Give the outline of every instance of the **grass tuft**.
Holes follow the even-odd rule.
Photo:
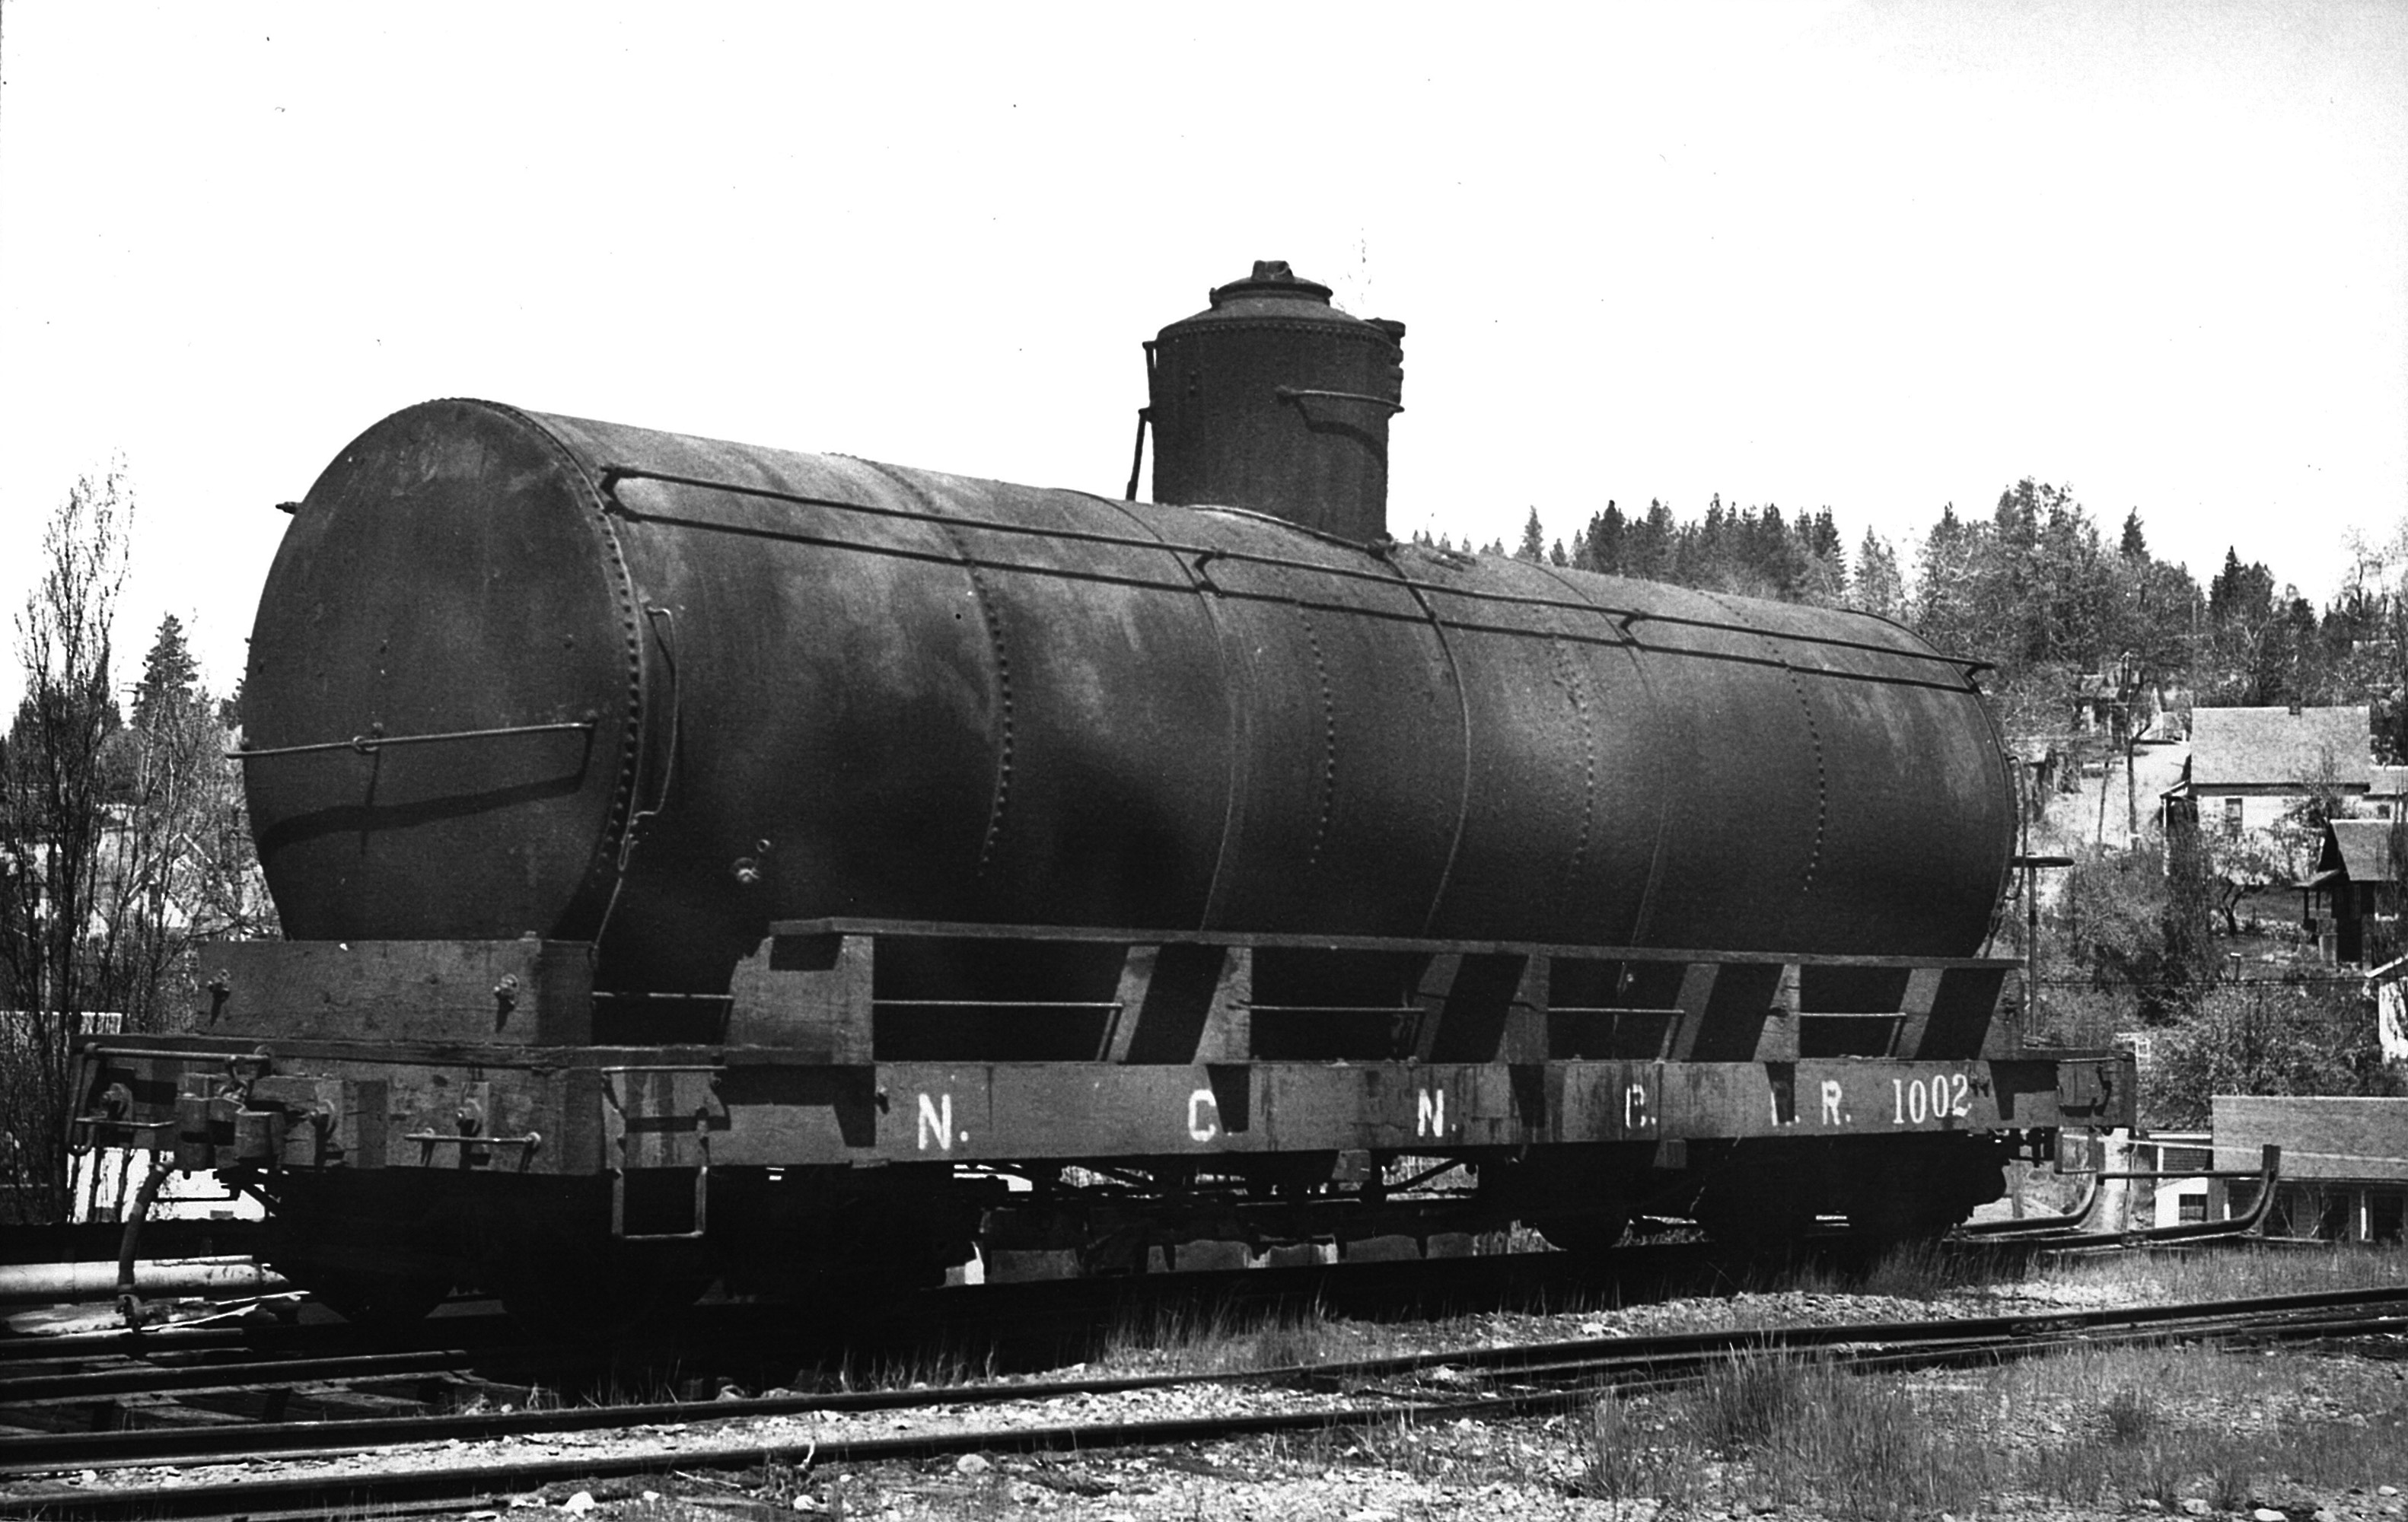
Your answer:
[[[1797,1507],[1839,1519],[2147,1507],[2179,1515],[2186,1500],[2227,1513],[2270,1504],[2268,1486],[2337,1492],[2399,1483],[2408,1443],[2408,1384],[2380,1366],[2341,1364],[2307,1352],[2098,1350],[1983,1371],[1856,1374],[1810,1359],[1753,1355],[1731,1357],[1687,1388],[1649,1396],[1603,1395],[1588,1412],[1574,1459],[1577,1494],[1614,1502],[1653,1503],[1661,1515]]]
[[[1766,1444],[1788,1427],[1802,1402],[1808,1400],[1809,1368],[1798,1359],[1742,1353],[1711,1368],[1691,1401],[1691,1431],[1705,1447],[1727,1456]]]
[[[2116,1446],[2128,1447],[2152,1435],[2159,1427],[2158,1413],[2154,1399],[2144,1391],[2126,1386],[2111,1394],[2104,1406],[2108,1441]]]
[[[1096,1362],[1115,1371],[1232,1372],[1283,1368],[1338,1359],[1357,1352],[1318,1305],[1250,1316],[1219,1304],[1158,1307],[1141,1318],[1122,1320],[1107,1333]]]

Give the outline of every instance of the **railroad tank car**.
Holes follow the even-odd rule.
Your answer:
[[[287,940],[224,949],[195,1037],[88,1050],[86,1138],[146,1139],[184,1165],[242,1169],[284,1229],[280,1260],[361,1314],[405,1314],[452,1284],[484,1284],[536,1317],[608,1318],[594,1294],[682,1296],[711,1278],[787,1288],[926,1272],[1015,1233],[1126,1269],[1216,1230],[1257,1242],[1531,1218],[1566,1244],[1610,1242],[1634,1209],[1685,1210],[1728,1236],[1792,1232],[1821,1213],[1885,1230],[1936,1229],[1996,1193],[2007,1152],[2129,1114],[2129,1067],[2104,1054],[2033,1054],[1998,1005],[2009,964],[1982,958],[2015,823],[2003,754],[1969,667],[1885,621],[1396,542],[1384,528],[1387,427],[1401,405],[1401,324],[1340,313],[1326,289],[1268,263],[1146,346],[1156,501],[999,483],[453,400],[406,409],[354,439],[297,505],[264,591],[244,689],[242,763],[253,832]],[[1471,1163],[1480,1184],[1451,1200],[1392,1201],[1387,1184],[1414,1158]],[[1099,1169],[1121,1180],[1108,1200],[1074,1185]]]

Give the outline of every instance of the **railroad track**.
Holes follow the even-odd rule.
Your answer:
[[[661,1328],[594,1347],[527,1345],[498,1310],[458,1301],[444,1315],[372,1337],[340,1323],[238,1325],[232,1322],[0,1340],[0,1412],[36,1405],[390,1376],[509,1365],[516,1379],[530,1371],[557,1388],[582,1368],[732,1360],[719,1371],[757,1387],[762,1371],[788,1376],[797,1365],[920,1361],[943,1354],[1011,1369],[1039,1369],[1080,1358],[1114,1325],[1186,1309],[1259,1315],[1285,1305],[1310,1305],[1332,1314],[1374,1317],[1562,1304],[1569,1298],[1610,1296],[1624,1302],[1756,1282],[1800,1261],[1825,1266],[1849,1250],[1837,1240],[1806,1257],[1780,1262],[1734,1256],[1696,1242],[1624,1248],[1606,1259],[1541,1252],[1449,1259],[1202,1271],[950,1287],[910,1294],[818,1338],[784,1304],[705,1304]]]
[[[308,1515],[341,1507],[455,1506],[564,1482],[605,1482],[668,1472],[917,1458],[953,1454],[1168,1444],[1277,1431],[1306,1431],[1394,1421],[1498,1420],[1573,1407],[1609,1387],[1627,1391],[1675,1386],[1738,1355],[1813,1357],[1861,1368],[1904,1369],[2027,1357],[2080,1345],[2198,1341],[2408,1338],[2408,1286],[2213,1302],[1992,1318],[1577,1340],[1217,1374],[1151,1374],[664,1403],[609,1409],[515,1411],[308,1422],[266,1422],[201,1430],[163,1429],[0,1439],[0,1510],[63,1519]],[[1082,1423],[1028,1419],[1063,1402],[1180,1387],[1244,1386],[1284,1392],[1281,1407]],[[467,1456],[466,1445],[613,1429],[694,1430],[708,1424],[710,1437],[607,1454]],[[119,1472],[170,1464],[186,1468],[240,1462],[293,1464],[301,1473],[245,1476],[238,1482],[71,1486],[43,1481],[64,1471]],[[835,1418],[944,1407],[958,1416],[950,1426],[862,1436],[796,1426],[794,1417]],[[394,1472],[332,1472],[310,1465],[399,1446],[432,1458]]]
[[[437,1416],[469,1406],[523,1405],[537,1392],[575,1404],[623,1403],[628,1387],[659,1393],[795,1385],[798,1367],[814,1388],[863,1367],[918,1367],[945,1361],[1008,1371],[1049,1369],[1084,1357],[1114,1327],[1186,1312],[1253,1321],[1290,1305],[1359,1318],[1563,1304],[1584,1295],[1628,1304],[1650,1298],[1778,1284],[1784,1264],[1730,1256],[1699,1242],[1624,1249],[1606,1260],[1551,1254],[1016,1284],[926,1292],[890,1309],[885,1326],[849,1317],[840,1344],[809,1335],[783,1306],[708,1306],[652,1336],[601,1346],[525,1344],[497,1309],[476,1314],[468,1306],[374,1341],[339,1323],[201,1326],[0,1341],[0,1426],[64,1435],[118,1429]],[[2016,1256],[2055,1252],[2070,1239],[2043,1232],[1954,1245],[1958,1253]],[[1820,1268],[1862,1257],[1862,1246],[1842,1237],[1815,1243],[1805,1260]],[[2071,1238],[2079,1246],[2133,1246],[2138,1237]]]

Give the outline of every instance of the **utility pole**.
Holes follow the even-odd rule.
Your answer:
[[[2123,696],[2121,720],[2126,755],[2128,790],[2128,848],[2138,840],[2136,768],[2137,743],[2143,725],[2134,721],[2145,685],[2146,669],[2128,652],[2121,662],[2119,690]]]
[[[2037,1032],[2039,1004],[2039,939],[2036,887],[2038,869],[2069,868],[2074,864],[2071,856],[2022,854],[2013,858],[2012,864],[2025,871],[2024,888],[2027,912],[2025,974],[2026,1034],[2028,1038]]]
[[[2011,866],[2023,869],[2026,912],[2024,1025],[2027,1037],[2037,1031],[2039,1004],[2038,956],[2039,940],[2037,897],[2037,869],[2043,868],[2070,868],[2073,858],[2058,855],[2035,855],[2030,853],[2032,819],[2038,811],[2036,765],[2027,759],[2023,765],[2026,785],[2017,791],[2022,795],[2019,823],[2020,850],[2011,860]]]

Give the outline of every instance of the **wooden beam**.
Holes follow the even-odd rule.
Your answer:
[[[737,967],[730,981],[729,1045],[766,1046],[822,1054],[817,1060],[835,1065],[866,1064],[873,1060],[873,995],[875,947],[871,937],[847,934],[772,935]]]

